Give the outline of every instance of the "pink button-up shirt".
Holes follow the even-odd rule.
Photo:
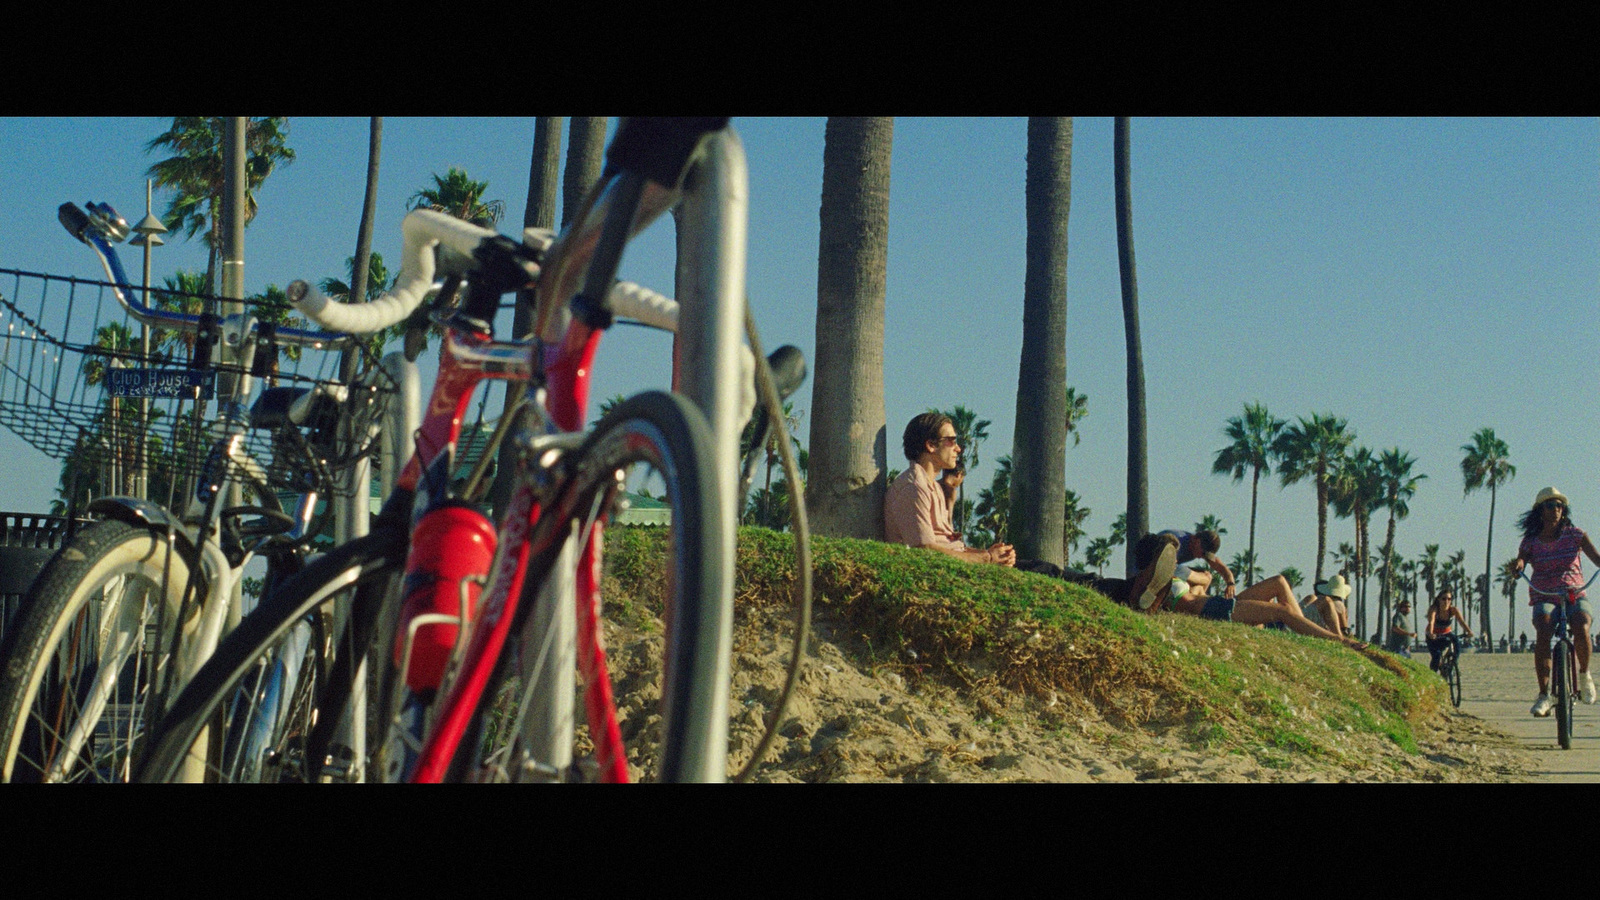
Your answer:
[[[885,499],[885,541],[913,547],[930,547],[964,551],[966,546],[950,525],[951,519],[943,491],[938,484],[927,476],[920,466],[914,464],[900,474],[888,488]]]

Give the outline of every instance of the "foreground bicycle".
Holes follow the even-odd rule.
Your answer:
[[[67,203],[58,212],[66,230],[96,252],[109,284],[8,271],[13,297],[37,290],[36,310],[5,300],[5,316],[27,327],[6,332],[0,406],[6,424],[81,475],[100,496],[84,510],[102,521],[82,529],[53,557],[34,583],[18,625],[7,637],[0,683],[0,779],[11,781],[127,781],[147,730],[243,612],[243,569],[255,557],[266,559],[266,591],[297,571],[328,514],[316,515],[318,502],[349,491],[337,477],[369,451],[374,427],[391,393],[376,366],[362,385],[343,387],[311,360],[331,369],[343,335],[276,325],[266,318],[286,311],[237,301],[239,311],[223,317],[153,308],[137,301],[112,245],[130,229],[109,205],[90,203],[87,212]],[[128,345],[129,323],[139,323],[192,345],[186,368],[162,368],[161,354]],[[215,381],[218,418],[207,426],[201,416]],[[258,379],[286,383],[263,390],[252,408],[245,406]],[[171,499],[193,492],[186,510],[170,511]],[[284,511],[279,494],[298,497],[293,513]],[[168,505],[121,494],[140,490]],[[293,363],[280,369],[280,346]],[[70,339],[87,331],[95,342]],[[239,503],[248,490],[255,503]]]
[[[1562,750],[1570,749],[1572,739],[1575,704],[1580,690],[1575,641],[1566,608],[1574,602],[1577,595],[1587,590],[1600,575],[1599,570],[1581,587],[1558,592],[1545,591],[1534,587],[1527,571],[1523,570],[1519,574],[1528,583],[1528,591],[1550,598],[1554,609],[1552,613],[1551,688],[1558,743]],[[1590,637],[1585,633],[1581,638],[1587,641]]]
[[[403,274],[392,293],[361,307],[334,305],[298,284],[290,291],[304,313],[338,330],[373,331],[407,316],[433,279],[435,247],[452,266],[440,295],[450,297],[464,275],[465,297],[448,319],[439,375],[413,458],[369,535],[330,552],[277,592],[233,632],[159,726],[140,778],[161,781],[179,778],[186,760],[203,759],[209,779],[358,780],[364,777],[418,780],[723,780],[725,770],[737,441],[752,402],[738,338],[743,316],[744,160],[735,134],[717,121],[625,119],[607,155],[607,172],[559,241],[529,230],[521,244],[448,217],[419,210],[406,217]],[[657,582],[663,622],[657,648],[660,681],[647,663],[620,675],[605,650],[599,593],[604,530],[630,505],[648,502],[668,508],[666,563]],[[677,331],[675,383],[696,398],[651,391],[625,401],[584,432],[590,368],[600,335],[621,314]],[[512,440],[520,461],[516,485],[496,530],[474,503],[484,483],[481,467],[458,485],[452,477],[461,416],[479,379],[528,378],[530,403],[503,418],[492,442]],[[614,284],[625,240],[682,199],[681,306],[636,286]],[[378,743],[369,759],[333,740],[363,659],[372,663]],[[490,326],[499,297],[533,283],[537,289],[537,341],[493,342]],[[351,597],[351,614],[341,632],[301,653],[285,649],[290,632],[339,597]],[[298,682],[316,686],[280,720],[258,712],[286,658],[315,674]],[[766,410],[781,409],[768,368],[756,365]]]

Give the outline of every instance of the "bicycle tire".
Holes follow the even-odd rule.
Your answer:
[[[1455,708],[1460,708],[1462,700],[1462,688],[1459,657],[1452,649],[1447,656],[1448,673],[1446,679],[1449,689],[1449,693],[1452,704]]]
[[[571,529],[554,549],[529,562],[523,592],[510,633],[452,761],[447,780],[613,780],[608,773],[626,771],[626,780],[717,781],[726,779],[727,731],[727,662],[731,640],[732,561],[724,549],[729,526],[719,514],[711,433],[700,410],[677,394],[646,391],[613,408],[570,460],[570,476],[557,502],[548,505],[545,515],[564,517],[545,526]],[[584,729],[572,725],[577,699],[571,686],[543,692],[554,727],[524,713],[539,685],[522,681],[522,658],[547,643],[542,623],[578,618],[575,610],[549,609],[561,591],[541,590],[582,557],[581,541],[593,522],[601,532],[612,515],[619,470],[640,462],[660,472],[670,516],[662,605],[664,623],[660,653],[659,706],[647,700],[656,690],[652,662],[623,682],[628,713],[625,768],[587,759],[597,741],[592,737],[609,723],[591,713]],[[563,766],[532,757],[530,747],[542,741],[565,741],[574,759]],[[599,652],[602,685],[584,686],[605,696],[611,716],[621,704],[610,700],[612,681],[604,672],[605,654]],[[563,654],[568,672],[579,668],[574,647]],[[505,696],[527,698],[513,706],[508,720],[503,717]],[[659,733],[651,725],[659,714]]]
[[[1570,749],[1572,734],[1573,696],[1576,681],[1572,649],[1565,639],[1556,641],[1552,655],[1552,678],[1554,694],[1558,744],[1563,750]]]
[[[160,706],[191,562],[172,547],[163,531],[108,519],[80,530],[47,564],[31,588],[25,612],[0,653],[6,664],[0,679],[0,781],[127,781],[144,745],[151,710]],[[181,637],[193,637],[198,627],[201,604],[192,600],[185,614]],[[197,597],[204,597],[206,586],[201,579]],[[181,645],[179,670],[187,665]]]
[[[329,768],[329,744],[349,696],[359,660],[367,657],[379,608],[395,594],[405,562],[405,535],[379,530],[330,550],[273,591],[225,638],[152,731],[150,747],[136,776],[144,783],[183,780],[199,766],[206,782],[316,782],[338,778]],[[352,601],[345,615],[336,605],[347,598]]]

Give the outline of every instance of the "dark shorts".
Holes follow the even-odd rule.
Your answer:
[[[1217,596],[1209,599],[1201,613],[1202,618],[1224,621],[1230,621],[1235,603],[1234,599]]]

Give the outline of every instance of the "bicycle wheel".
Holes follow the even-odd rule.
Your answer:
[[[180,552],[171,552],[165,533],[109,519],[83,529],[52,558],[33,585],[25,613],[0,653],[6,664],[0,680],[0,781],[127,781],[144,742],[148,716],[157,708],[170,670],[176,679],[193,664],[185,654],[198,627],[201,603],[191,600],[179,628],[180,608],[191,568]],[[201,580],[197,596],[204,598],[206,585]]]
[[[1572,733],[1573,698],[1576,684],[1575,663],[1570,642],[1560,638],[1554,645],[1552,657],[1552,685],[1554,693],[1558,743],[1562,749],[1570,749]]]
[[[1459,708],[1462,700],[1462,689],[1459,659],[1453,650],[1448,650],[1446,654],[1444,668],[1446,681],[1448,685],[1450,699],[1454,707]]]
[[[227,636],[152,731],[149,750],[137,774],[140,781],[168,782],[200,779],[210,782],[312,782],[347,778],[356,767],[336,738],[349,696],[372,641],[373,624],[382,605],[398,592],[406,545],[404,535],[383,530],[346,543],[312,562],[264,600]]]
[[[710,432],[700,411],[678,395],[654,392],[634,396],[611,411],[566,465],[567,481],[555,503],[548,504],[540,533],[553,536],[530,561],[516,618],[446,777],[462,780],[602,780],[719,781],[726,777],[728,660],[730,650],[732,566],[724,541],[731,526],[719,516]],[[647,611],[630,635],[619,629],[602,640],[586,641],[585,609],[574,610],[572,585],[599,595],[599,549],[605,524],[646,517],[665,521],[665,558],[646,596],[608,598]],[[577,725],[577,708],[585,709],[585,725]],[[634,513],[620,516],[628,500]]]

